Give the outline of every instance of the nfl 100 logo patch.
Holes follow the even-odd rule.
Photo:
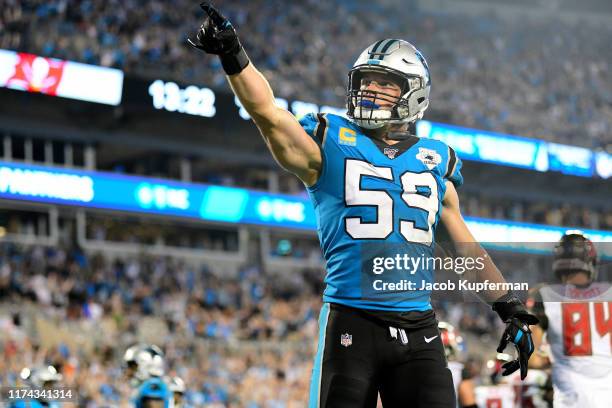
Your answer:
[[[394,159],[399,151],[399,149],[395,148],[386,147],[383,149],[383,153],[390,159]]]
[[[347,333],[345,334],[341,334],[341,345],[345,347],[348,347],[352,345],[352,335],[351,335]]]

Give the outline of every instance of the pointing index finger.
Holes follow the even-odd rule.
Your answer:
[[[202,2],[200,5],[203,10],[207,13],[216,26],[221,27],[222,27],[226,20],[224,16],[221,14],[219,12],[210,2]]]

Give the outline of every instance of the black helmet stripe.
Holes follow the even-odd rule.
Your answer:
[[[370,52],[369,58],[372,59],[373,59],[376,54],[376,52],[378,48],[385,40],[380,40],[373,46]]]
[[[378,57],[379,60],[383,60],[384,56],[387,51],[397,40],[393,39],[389,40],[387,40],[387,42],[383,45],[379,54]]]

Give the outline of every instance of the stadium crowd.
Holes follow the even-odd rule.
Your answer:
[[[317,327],[317,318],[322,287],[320,272],[306,271],[291,276],[289,282],[284,279],[270,279],[261,268],[253,265],[245,267],[236,277],[218,276],[209,266],[191,267],[177,259],[144,255],[133,259],[112,261],[74,248],[68,249],[20,245],[3,242],[0,246],[0,353],[0,386],[17,384],[22,367],[45,364],[54,365],[64,377],[64,385],[74,387],[79,393],[79,407],[125,406],[131,393],[121,369],[121,356],[127,346],[145,338],[153,339],[165,351],[169,374],[182,376],[187,385],[186,399],[192,406],[261,408],[266,407],[305,407]],[[439,318],[448,319],[463,330],[481,336],[497,329],[494,313],[483,313],[484,304],[446,304],[437,309]]]
[[[346,74],[357,55],[366,45],[385,37],[402,37],[416,44],[429,60],[432,72],[432,113],[452,123],[597,148],[610,148],[612,115],[610,72],[610,49],[607,44],[612,28],[608,25],[563,22],[554,17],[537,19],[527,16],[501,19],[493,15],[455,15],[446,11],[433,14],[393,1],[373,3],[312,0],[301,2],[226,0],[217,3],[238,29],[251,58],[270,80],[278,96],[338,106],[344,106]],[[185,39],[200,23],[203,13],[188,0],[160,1],[77,0],[27,1],[3,0],[0,15],[0,47],[119,68],[132,73],[163,76],[225,89],[225,79],[217,59],[206,57],[187,48]]]
[[[556,203],[545,200],[535,201],[511,199],[480,194],[472,194],[464,192],[459,189],[463,215],[484,218],[541,224],[547,225],[608,230],[612,230],[612,211],[608,209],[602,209],[565,203]]]
[[[78,250],[64,250],[57,248],[25,247],[4,243],[0,247],[0,283],[1,325],[0,348],[5,358],[0,362],[1,385],[14,384],[22,367],[34,364],[53,364],[63,373],[67,385],[78,387],[82,401],[92,400],[94,407],[127,400],[130,391],[121,380],[120,367],[122,350],[146,330],[147,323],[157,343],[165,349],[170,370],[184,378],[190,391],[188,397],[195,405],[256,407],[271,406],[297,406],[290,401],[305,401],[317,317],[321,296],[313,291],[321,284],[305,283],[291,289],[285,285],[275,289],[256,267],[245,268],[236,278],[217,278],[208,268],[194,269],[174,259],[143,257],[125,262],[108,262],[97,256],[89,256]],[[27,316],[51,322],[54,333],[44,332],[44,327],[37,326],[38,337],[31,336],[27,329]],[[69,335],[57,344],[49,345],[49,339],[59,334],[68,325],[74,338],[84,335],[89,339],[84,343],[71,343]],[[240,347],[239,342],[257,340],[254,346]],[[28,305],[38,305],[33,314],[26,313]],[[277,341],[274,348],[264,346],[270,340]],[[281,350],[279,344],[285,344],[288,350]]]

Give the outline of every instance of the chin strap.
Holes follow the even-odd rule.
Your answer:
[[[411,132],[407,131],[391,131],[387,133],[387,138],[393,140],[401,141],[407,139],[413,135]]]

